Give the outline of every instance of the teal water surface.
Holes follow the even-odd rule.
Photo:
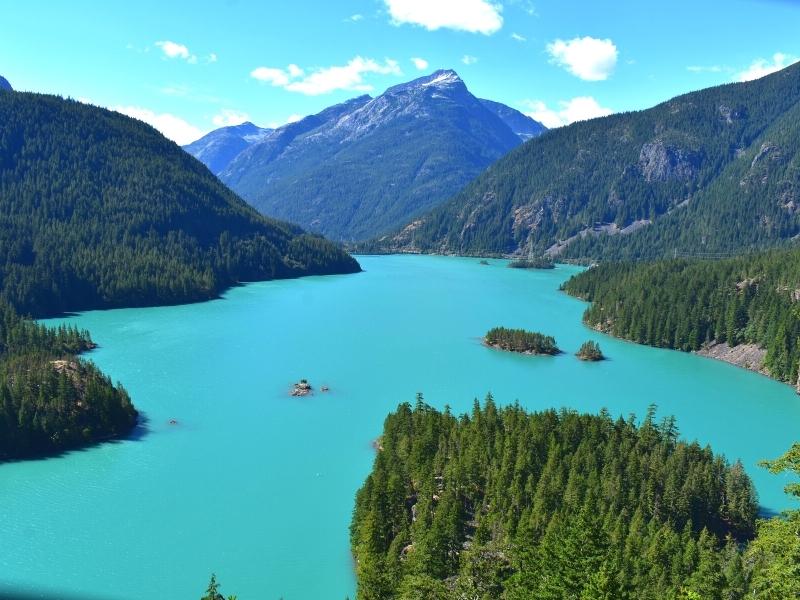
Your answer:
[[[251,284],[229,291],[222,300],[183,306],[91,312],[62,320],[90,330],[100,347],[88,356],[128,389],[147,422],[133,438],[50,459],[0,465],[0,581],[15,587],[123,600],[142,598],[189,599],[200,597],[213,570],[227,591],[244,600],[312,600],[353,598],[355,585],[348,545],[348,529],[354,494],[369,470],[373,455],[371,443],[380,433],[386,413],[421,390],[430,404],[463,412],[490,390],[500,404],[516,401],[533,410],[565,406],[593,413],[605,406],[615,415],[642,414],[655,402],[661,415],[676,414],[682,436],[709,444],[732,460],[741,458],[755,480],[763,507],[775,511],[791,506],[782,491],[785,480],[756,467],[757,460],[778,455],[799,437],[800,400],[790,387],[711,359],[635,345],[598,334],[580,324],[584,304],[556,290],[577,268],[562,266],[550,272],[506,269],[502,260],[483,267],[476,259],[394,256],[360,258],[365,274]],[[557,357],[526,357],[481,347],[479,337],[494,325],[529,328],[554,335],[565,354]],[[580,362],[571,355],[588,338],[597,339],[611,360],[594,364]],[[332,389],[306,398],[289,398],[288,388],[301,377]]]

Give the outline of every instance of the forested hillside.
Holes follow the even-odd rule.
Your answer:
[[[42,315],[68,310],[175,303],[207,299],[239,281],[358,271],[359,265],[336,245],[306,234],[295,226],[263,218],[219,182],[202,164],[149,126],[120,114],[55,96],[11,92],[0,95],[0,297],[21,312]]]
[[[47,454],[126,434],[136,423],[137,414],[123,388],[116,386],[91,363],[78,359],[75,355],[93,346],[88,333],[69,328],[50,329],[19,317],[11,307],[0,301],[0,460]]]
[[[454,598],[663,600],[677,598],[744,599],[749,577],[739,544],[754,536],[756,505],[752,484],[739,462],[731,465],[705,448],[679,440],[674,419],[655,420],[652,408],[639,426],[633,418],[613,420],[607,413],[591,417],[563,410],[529,414],[517,405],[497,408],[490,396],[482,407],[476,403],[471,415],[457,416],[430,408],[419,397],[415,406],[403,404],[387,418],[371,474],[358,493],[351,528],[351,542],[356,561],[360,600],[425,598],[431,600]]]
[[[563,287],[567,292],[592,303],[583,317],[587,324],[620,337],[655,346],[692,351],[711,343],[725,343],[730,346],[753,344],[767,350],[763,365],[775,379],[794,384],[798,382],[798,367],[800,363],[800,248],[788,250],[756,253],[725,260],[665,260],[648,263],[603,263],[570,279]]]
[[[564,258],[592,258],[660,257],[676,251],[691,253],[727,252],[782,244],[800,232],[800,63],[755,81],[725,85],[683,95],[650,109],[596,119],[553,130],[512,151],[447,202],[398,231],[367,245],[366,249],[478,254],[547,254]]]

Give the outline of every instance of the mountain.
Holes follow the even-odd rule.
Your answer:
[[[543,131],[543,126],[508,107],[475,98],[454,71],[438,71],[430,75],[390,88],[379,97],[361,96],[270,132],[262,140],[246,148],[219,174],[220,179],[265,215],[290,220],[331,237],[350,240],[364,239],[401,224],[410,217],[430,209],[460,189],[487,166],[523,141]]]
[[[6,79],[2,76],[0,76],[0,91],[13,91],[13,89],[7,79]]]
[[[44,315],[69,310],[176,303],[208,299],[240,281],[359,271],[358,263],[336,245],[303,232],[299,227],[262,217],[215,178],[206,167],[148,125],[118,113],[53,96],[14,92],[0,95],[0,298],[23,314]]]
[[[549,131],[500,159],[450,200],[402,228],[367,246],[371,249],[473,254],[548,254],[562,258],[648,258],[677,253],[724,253],[782,244],[800,232],[800,66],[796,64],[756,81],[723,85],[680,96],[647,110],[608,116]]]
[[[249,122],[238,125],[223,127],[209,133],[198,140],[182,147],[188,152],[205,164],[214,174],[218,174],[226,168],[235,157],[248,147],[260,141],[270,133],[273,129],[260,128]]]
[[[545,132],[548,129],[543,125],[517,110],[507,106],[501,103],[485,99],[479,100],[483,105],[497,116],[524,142]]]

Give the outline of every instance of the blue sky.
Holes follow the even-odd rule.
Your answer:
[[[142,0],[131,2],[0,0],[0,72],[18,89],[62,94],[125,112],[150,122],[181,144],[219,126],[249,120],[263,126],[279,125],[362,93],[378,94],[389,86],[443,68],[455,68],[475,95],[504,102],[554,126],[601,114],[645,108],[683,92],[760,75],[800,59],[800,2],[772,0],[679,1],[656,3],[642,1],[498,0],[300,0],[264,1],[236,0],[177,2]]]

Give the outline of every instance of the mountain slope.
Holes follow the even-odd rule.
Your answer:
[[[205,164],[214,174],[218,174],[226,168],[235,157],[248,147],[260,141],[274,130],[261,128],[249,122],[245,122],[239,125],[224,127],[213,131],[192,143],[182,147],[188,152]]]
[[[479,99],[483,105],[497,116],[524,142],[545,132],[548,129],[543,125],[517,110],[507,106],[501,103],[485,99]]]
[[[0,297],[21,312],[42,315],[61,311],[120,306],[136,306],[204,300],[239,281],[358,271],[358,264],[335,245],[303,233],[298,227],[263,218],[219,182],[202,164],[149,126],[121,114],[52,96],[13,92],[0,95]]]
[[[721,86],[683,95],[650,109],[582,122],[549,132],[506,155],[446,203],[372,246],[386,250],[468,253],[543,253],[566,257],[652,257],[675,251],[699,253],[778,244],[800,232],[798,187],[800,183],[798,124],[800,92],[800,63],[758,80]]]
[[[220,179],[264,214],[293,221],[313,230],[338,239],[364,239],[395,226],[441,202],[477,175],[482,169],[530,136],[540,133],[542,126],[514,110],[476,99],[454,71],[438,71],[433,74],[392,88],[374,99],[366,95],[278,129],[240,153],[220,175]]]
[[[0,76],[0,90],[7,91],[13,91],[13,89],[7,79],[6,79],[2,76]]]

